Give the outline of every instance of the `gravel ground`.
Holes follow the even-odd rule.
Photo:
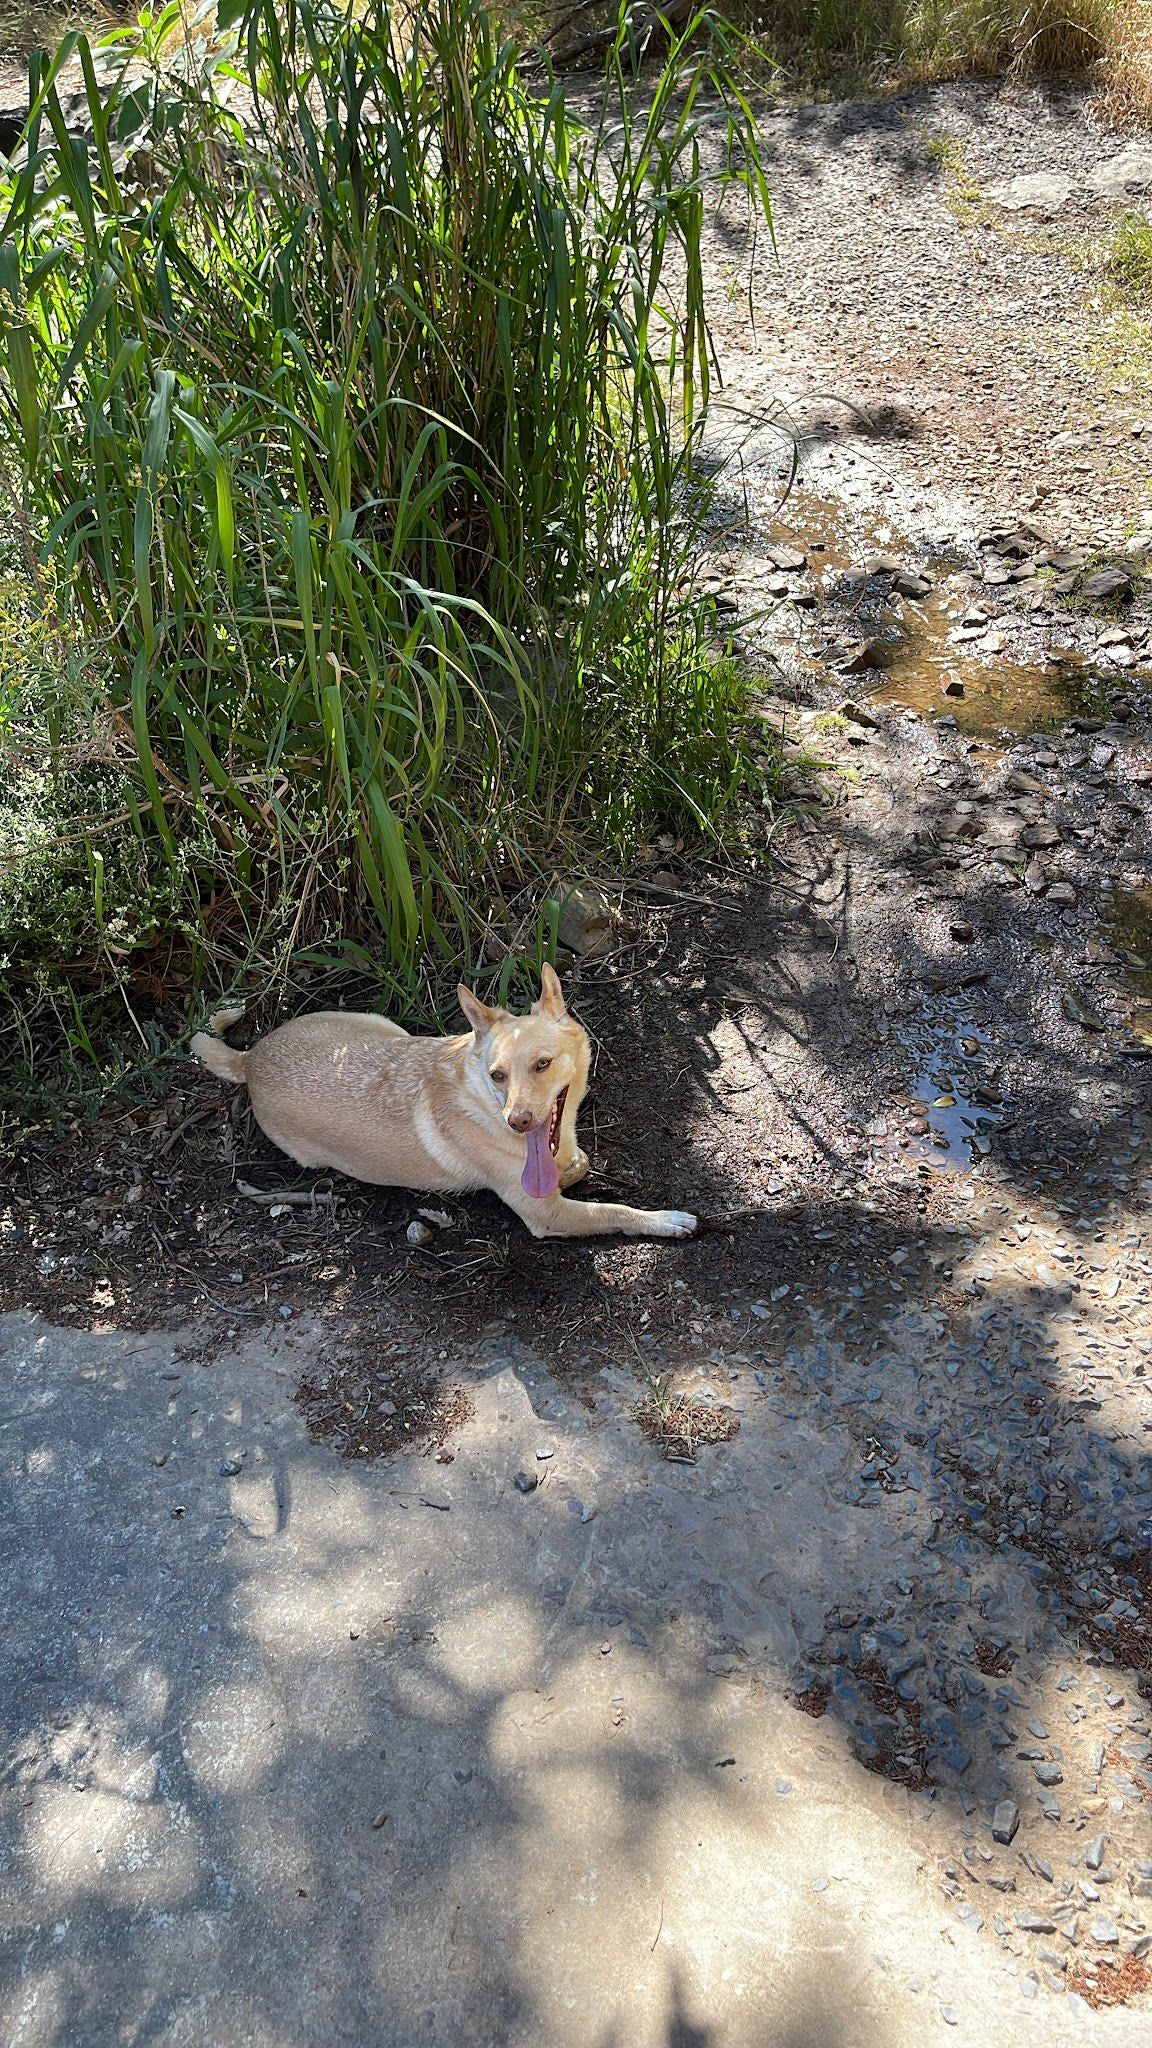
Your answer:
[[[1099,303],[1088,259],[1113,214],[1092,180],[1137,143],[1102,131],[1080,96],[981,85],[920,91],[877,106],[782,110],[769,117],[780,262],[718,222],[712,257],[730,413],[717,424],[716,624],[764,675],[763,717],[784,736],[790,802],[769,881],[691,848],[655,847],[620,897],[628,923],[616,959],[572,969],[572,1003],[595,1033],[594,1191],[699,1207],[710,1233],[685,1247],[532,1245],[491,1201],[439,1202],[426,1248],[407,1243],[408,1198],[328,1186],[313,1205],[282,1202],[304,1188],[201,1074],[146,1111],[115,1110],[93,1132],[35,1133],[7,1180],[5,1302],[71,1328],[44,1351],[48,1376],[120,1327],[183,1322],[165,1372],[223,1380],[213,1403],[193,1397],[170,1449],[181,1517],[218,1514],[196,1414],[212,1407],[211,1458],[260,1461],[266,1437],[356,1495],[353,1525],[393,1545],[401,1429],[448,1475],[503,1458],[506,1483],[481,1514],[466,1489],[445,1493],[456,1561],[547,1495],[537,1422],[562,1433],[564,1526],[587,1532],[580,1559],[554,1548],[551,1592],[513,1541],[503,1593],[560,1601],[558,1626],[505,1692],[553,1684],[575,1627],[594,1627],[718,1733],[752,1730],[764,1795],[829,1815],[820,1841],[750,1810],[737,1856],[759,1903],[861,1879],[853,1814],[884,1814],[911,1931],[881,1960],[845,1908],[809,1944],[854,1964],[829,2007],[786,2036],[798,2044],[950,2039],[1022,2041],[1136,2041],[1152,2004],[1152,1253],[1149,614],[1140,535],[1152,518],[1140,414],[1152,408],[1124,319]],[[740,2044],[778,2014],[741,1931],[739,1990],[724,1986],[705,1855],[695,1883],[678,1865],[677,2007],[665,2030],[629,2017],[630,1954],[616,1951],[600,1990],[566,1950],[564,1985],[616,2015],[603,2038]],[[99,1695],[96,1651],[56,1670],[10,1771],[11,1922],[25,1972],[66,1903],[21,1863],[19,1801],[68,1777],[45,1729]],[[398,1548],[400,1593],[433,1632],[477,1596],[445,1557]],[[282,1391],[261,1410],[228,1407],[232,1354],[283,1327]],[[419,1732],[393,1706],[427,1653],[415,1649],[393,1683],[386,1735],[408,1771]],[[543,2039],[541,2010],[525,1992],[515,2025],[486,2018],[474,2039]],[[361,1872],[355,1888],[426,1964],[420,1937]],[[47,1501],[14,1531],[31,1556],[68,1495]],[[488,1880],[468,1866],[464,1820],[451,1879],[472,1904]],[[556,1789],[585,1735],[553,1749],[559,1838],[573,1818]],[[784,425],[796,432],[800,482],[781,499]],[[477,1619],[474,1648],[499,1672],[500,1626]],[[494,1735],[481,1770],[506,1793],[511,1768]],[[328,2039],[360,2039],[363,2021],[330,2006]],[[416,1798],[407,1838],[409,1868],[427,1849]],[[366,1744],[381,1713],[369,1689],[356,1693]],[[656,1802],[651,1755],[627,1798]],[[462,1969],[478,1978],[492,1960],[478,1934]],[[529,1835],[508,1823],[499,1853],[522,1858]],[[333,1545],[334,1599],[355,1566]],[[269,1208],[238,1191],[240,1179],[281,1195]],[[189,2019],[176,2040],[228,2039]],[[579,1890],[596,1844],[570,1851]],[[9,1468],[30,1485],[32,1443]],[[278,1697],[304,1679],[277,1666]],[[36,1392],[36,1345],[20,1364]]]

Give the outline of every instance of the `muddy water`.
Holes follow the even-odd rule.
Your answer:
[[[821,609],[817,652],[832,678],[861,638],[876,642],[878,666],[843,679],[853,693],[902,704],[929,719],[949,718],[970,737],[1008,740],[1027,733],[1051,731],[1075,717],[1110,718],[1118,701],[1140,712],[1152,707],[1152,675],[1091,660],[1074,648],[1036,649],[1020,659],[1021,625],[1027,642],[1030,622],[999,601],[1001,588],[985,586],[971,565],[940,554],[927,565],[934,585],[924,598],[913,601],[890,594],[887,579],[863,574],[869,555],[886,554],[911,566],[912,553],[890,530],[877,529],[871,537],[848,539],[843,507],[807,492],[797,492],[771,539],[803,550],[807,557],[807,586],[815,585]]]
[[[1148,678],[1099,667],[1071,649],[1026,663],[1004,657],[997,648],[959,643],[953,638],[965,606],[935,592],[921,604],[904,606],[904,632],[895,645],[893,658],[869,694],[905,705],[930,718],[952,717],[960,730],[974,737],[1003,738],[1054,730],[1075,717],[1109,718],[1118,697],[1138,709],[1147,696]],[[1000,639],[994,621],[988,639]]]

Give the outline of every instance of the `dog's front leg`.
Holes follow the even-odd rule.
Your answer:
[[[518,1214],[535,1237],[578,1237],[619,1233],[631,1236],[681,1238],[695,1235],[698,1219],[688,1212],[673,1210],[647,1211],[616,1203],[568,1201],[559,1191],[545,1201],[526,1196],[518,1186],[514,1193],[501,1191],[502,1199]]]

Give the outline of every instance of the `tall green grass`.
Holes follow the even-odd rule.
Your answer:
[[[46,614],[83,656],[37,687],[49,734],[94,732],[150,874],[167,872],[173,917],[218,969],[258,947],[266,960],[345,936],[371,949],[386,993],[411,998],[429,962],[467,963],[495,903],[577,849],[618,852],[657,824],[711,826],[731,802],[746,771],[742,684],[711,652],[708,609],[691,587],[708,504],[693,461],[711,377],[701,233],[708,196],[736,182],[762,215],[768,206],[749,110],[728,79],[726,31],[706,14],[689,23],[637,106],[622,22],[596,118],[582,123],[555,82],[525,83],[515,51],[480,0],[428,0],[415,10],[256,0],[231,24],[167,9],[95,50],[72,36],[35,74],[27,153],[0,193],[0,413],[18,468],[18,514]],[[70,134],[58,96],[59,71],[73,56],[83,69],[90,140]]]

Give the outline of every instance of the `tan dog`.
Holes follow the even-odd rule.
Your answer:
[[[616,1232],[637,1236],[687,1237],[698,1228],[695,1216],[676,1210],[645,1211],[614,1203],[566,1201],[560,1191],[586,1174],[589,1162],[575,1140],[576,1115],[587,1086],[590,1051],[586,1032],[567,1012],[561,985],[552,967],[544,965],[540,998],[526,1018],[488,1007],[463,986],[457,994],[472,1030],[454,1038],[418,1038],[374,1013],[320,1012],[292,1020],[243,1053],[203,1032],[191,1039],[191,1050],[215,1075],[248,1085],[255,1120],[271,1140],[303,1167],[336,1169],[363,1182],[441,1192],[490,1189],[518,1214],[535,1237],[597,1235]],[[222,1012],[211,1020],[213,1031],[226,1030],[243,1012]]]

